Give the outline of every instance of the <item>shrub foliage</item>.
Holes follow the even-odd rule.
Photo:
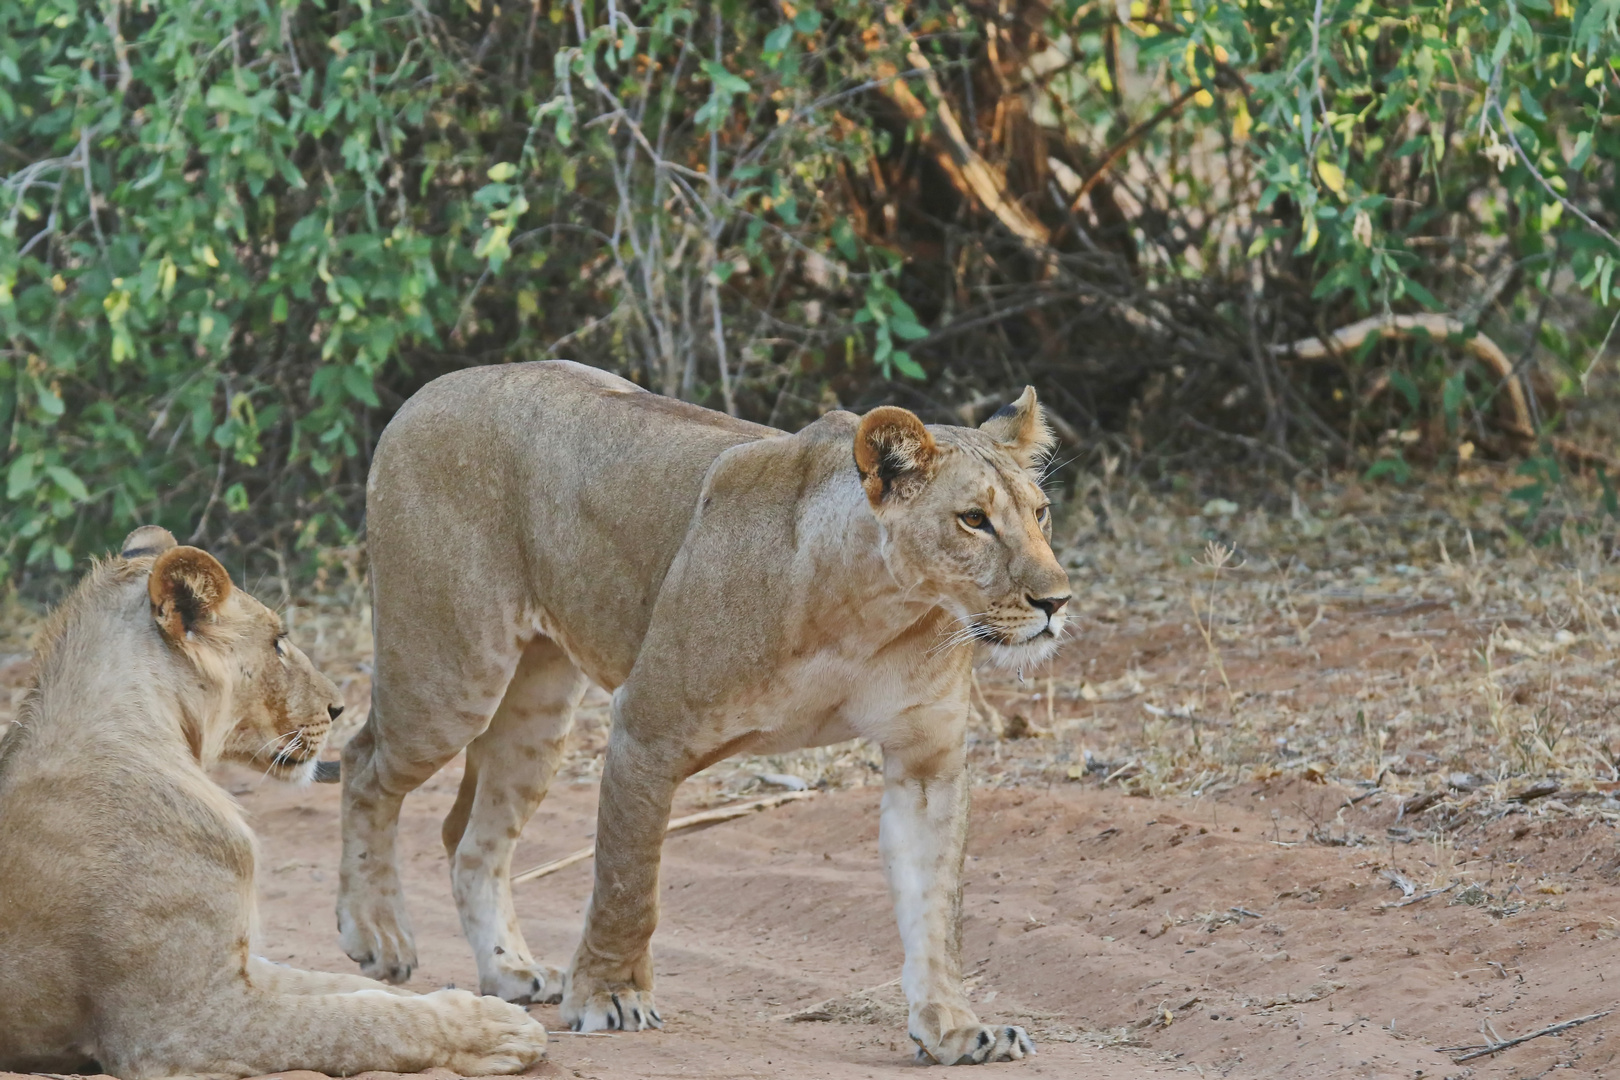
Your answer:
[[[392,409],[428,378],[461,365],[567,355],[621,371],[648,387],[792,428],[829,406],[898,400],[936,419],[976,416],[1022,379],[1040,384],[1072,439],[1109,438],[1168,467],[1210,437],[1282,462],[1367,460],[1375,433],[1393,428],[1485,439],[1504,378],[1445,343],[1380,338],[1312,362],[1286,346],[1368,316],[1446,311],[1466,335],[1483,328],[1544,384],[1532,406],[1578,395],[1611,325],[1616,261],[1620,1],[1133,0],[986,3],[494,1],[0,0],[0,424],[5,434],[0,574],[67,568],[135,522],[162,521],[183,536],[275,554],[350,537],[360,524],[368,449]],[[1413,441],[1381,451],[1398,473]]]

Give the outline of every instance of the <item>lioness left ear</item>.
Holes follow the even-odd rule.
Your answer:
[[[213,618],[231,594],[233,587],[227,571],[213,556],[195,547],[177,546],[164,551],[153,564],[148,581],[148,592],[153,618],[166,637],[177,642]]]
[[[878,507],[893,493],[905,499],[932,474],[937,454],[935,442],[921,421],[910,411],[895,406],[882,406],[866,414],[862,419],[854,441],[854,456],[863,487],[873,507]]]
[[[1054,444],[1054,436],[1044,417],[1033,387],[1027,386],[1019,398],[1002,408],[982,424],[980,429],[997,441],[1026,469],[1050,451]]]
[[[175,538],[168,530],[156,525],[146,525],[133,530],[124,540],[120,549],[120,558],[131,559],[156,555],[173,548],[178,544]]]

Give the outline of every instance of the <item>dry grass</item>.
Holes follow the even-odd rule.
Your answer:
[[[1049,667],[1023,676],[981,668],[970,755],[979,783],[996,786],[1082,782],[1123,786],[1131,794],[1204,796],[1247,781],[1294,777],[1358,788],[1376,802],[1430,796],[1397,826],[1415,836],[1442,834],[1505,813],[1620,816],[1620,749],[1611,740],[1613,651],[1620,634],[1620,574],[1606,542],[1567,530],[1562,544],[1541,549],[1517,541],[1504,492],[1511,478],[1484,468],[1410,492],[1343,482],[1293,492],[1282,512],[1230,502],[1157,497],[1103,467],[1071,494],[1056,546],[1075,583],[1073,639]],[[339,684],[351,706],[343,728],[352,731],[364,718],[369,690],[370,627],[360,552],[330,552],[317,585],[289,601],[273,581],[257,592],[280,607],[295,637]],[[855,786],[878,779],[880,757],[872,747],[851,743],[788,754],[723,761],[696,778],[712,802],[747,797],[770,785],[763,774],[789,774],[814,785]],[[597,777],[608,724],[607,696],[593,689],[581,711],[562,776],[583,783]],[[12,659],[11,689],[37,615],[12,601],[0,619],[0,675]],[[1357,831],[1340,809],[1321,814],[1298,839],[1342,845],[1384,842]],[[1514,801],[1533,780],[1552,785],[1545,797]]]

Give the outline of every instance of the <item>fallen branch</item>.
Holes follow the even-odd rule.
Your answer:
[[[736,818],[754,812],[816,795],[819,791],[812,789],[786,792],[693,814],[669,821],[666,833]],[[589,859],[594,855],[595,849],[593,845],[524,871],[512,877],[512,884],[517,885],[543,877]]]
[[[1511,1039],[1472,1046],[1440,1048],[1438,1052],[1449,1054],[1461,1051],[1468,1051],[1460,1056],[1452,1059],[1455,1064],[1461,1064],[1480,1057],[1488,1056],[1543,1036],[1557,1034],[1582,1024],[1608,1016],[1613,1010],[1605,1011],[1554,1024],[1529,1034]]]
[[[1507,417],[1503,425],[1510,435],[1522,440],[1534,441],[1536,436],[1523,386],[1507,356],[1493,340],[1478,331],[1470,332],[1461,321],[1446,315],[1426,314],[1422,315],[1385,315],[1369,317],[1335,331],[1326,342],[1314,337],[1271,348],[1275,354],[1291,354],[1303,360],[1318,360],[1353,350],[1374,334],[1382,338],[1411,339],[1420,331],[1433,338],[1462,337],[1466,349],[1500,379],[1506,392]]]
[[[1388,903],[1381,906],[1385,908],[1399,908],[1411,905],[1445,893],[1455,888],[1458,883],[1455,881],[1444,887],[1429,890],[1409,896],[1399,901]]]
[[[1435,314],[1418,315],[1386,315],[1369,317],[1335,331],[1326,342],[1314,337],[1271,347],[1274,354],[1291,354],[1303,360],[1318,360],[1355,349],[1374,333],[1383,338],[1411,339],[1419,330],[1434,338],[1461,337],[1466,350],[1494,373],[1505,393],[1506,417],[1499,422],[1503,430],[1524,449],[1532,447],[1538,439],[1522,381],[1508,357],[1490,337],[1478,331],[1469,331],[1463,322],[1450,316]],[[1610,470],[1620,468],[1620,462],[1566,439],[1553,437],[1548,440],[1555,452],[1580,463],[1601,465]]]

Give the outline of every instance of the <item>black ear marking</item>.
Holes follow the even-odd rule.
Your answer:
[[[168,530],[156,525],[145,525],[137,528],[127,535],[121,546],[120,557],[124,559],[133,559],[158,555],[178,545],[175,537]]]

